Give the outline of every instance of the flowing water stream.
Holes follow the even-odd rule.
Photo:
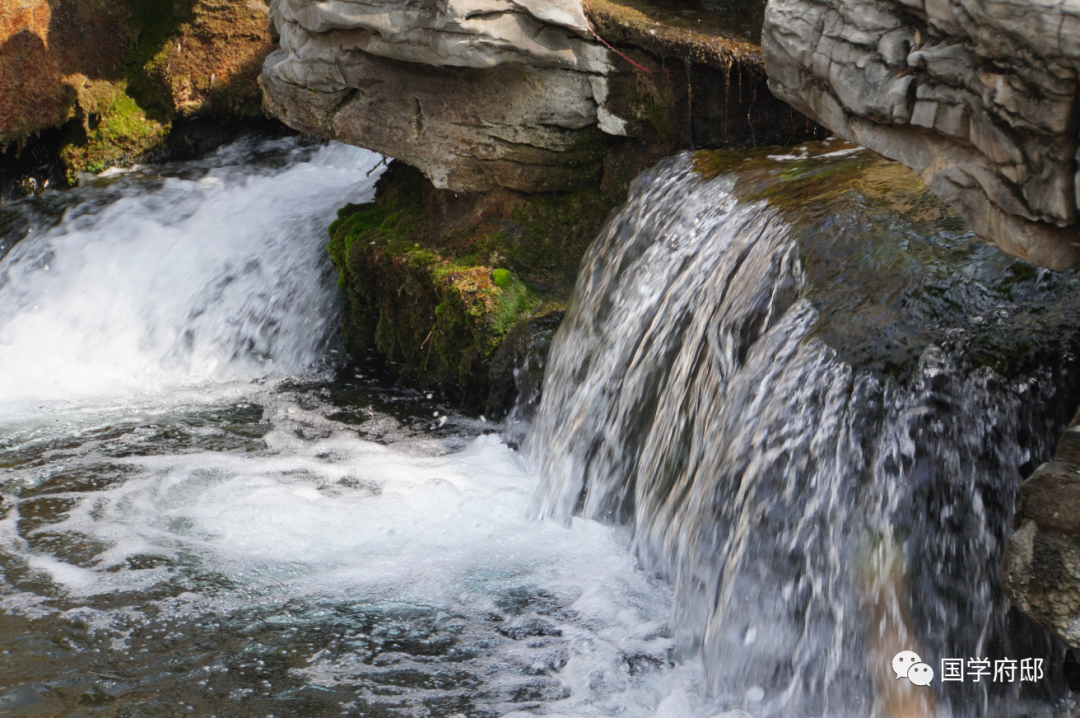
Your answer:
[[[572,307],[552,344],[541,401],[521,453],[508,447],[488,423],[458,414],[436,396],[393,387],[372,363],[343,363],[334,343],[334,283],[322,244],[336,207],[371,198],[380,157],[358,149],[286,139],[242,140],[198,161],[138,169],[0,206],[0,713],[21,716],[600,716],[676,718],[897,715],[912,697],[882,679],[880,667],[899,646],[918,650],[932,666],[945,656],[1044,658],[1044,679],[1027,683],[933,685],[921,704],[943,716],[1064,715],[1063,648],[1007,607],[994,578],[1019,479],[1047,457],[1080,391],[1072,364],[1080,296],[1076,275],[1035,271],[979,243],[926,193],[868,154],[835,144],[721,157],[681,154],[644,173],[585,259]]]
[[[371,199],[379,156],[342,145],[308,145],[289,139],[240,141],[200,161],[137,169],[0,207],[4,251],[0,269],[0,714],[18,716],[482,716],[542,709],[553,715],[673,716],[712,711],[700,686],[700,663],[672,667],[667,625],[671,591],[635,566],[625,531],[580,519],[570,528],[526,518],[536,479],[486,423],[456,414],[436,397],[393,388],[369,365],[340,365],[334,348],[335,284],[325,250],[325,228],[341,205]]]
[[[1019,480],[1050,454],[1075,394],[1076,276],[1036,271],[980,243],[901,168],[839,143],[825,143],[786,154],[748,153],[741,161],[707,155],[671,157],[638,179],[629,201],[585,257],[571,309],[554,341],[542,402],[527,447],[543,478],[533,504],[534,515],[565,520],[572,515],[633,527],[636,555],[669,579],[674,589],[673,632],[681,653],[703,653],[711,691],[761,715],[912,715],[902,706],[927,699],[921,710],[959,715],[1025,715],[1062,696],[1061,647],[1007,606],[995,577]],[[946,657],[1040,657],[1049,668],[1043,682],[940,684],[923,696],[909,684],[899,694],[887,666],[897,650],[913,649],[932,667]]]

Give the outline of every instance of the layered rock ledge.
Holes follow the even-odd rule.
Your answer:
[[[1040,266],[1061,270],[1080,266],[1078,167],[1077,69],[1080,62],[1080,2],[1046,2],[1042,0],[770,0],[766,14],[762,43],[772,91],[841,136],[914,168],[938,195],[960,211],[976,233],[1004,250]]]
[[[693,0],[672,7],[649,0],[463,0],[376,3],[359,0],[273,0],[269,13],[282,47],[266,58],[261,79],[267,112],[295,129],[374,150],[395,159],[370,206],[344,208],[331,230],[330,252],[343,290],[342,333],[350,353],[357,357],[374,348],[392,372],[413,384],[440,388],[460,404],[489,415],[504,413],[528,373],[513,372],[558,323],[582,256],[613,206],[622,201],[631,179],[647,166],[678,148],[785,144],[820,135],[822,129],[769,93],[757,35],[761,20],[751,12],[721,19]]]
[[[795,141],[817,129],[767,91],[760,53],[747,22],[720,31],[704,12],[667,15],[663,9],[640,1],[632,7],[600,1],[591,9],[574,0],[451,0],[445,3],[274,0],[269,11],[282,48],[266,58],[262,76],[268,112],[296,129],[379,151],[421,169],[437,188],[458,191],[486,191],[503,188],[527,192],[567,191],[603,181],[610,188],[624,185],[640,168],[678,147],[697,145],[713,147]]]

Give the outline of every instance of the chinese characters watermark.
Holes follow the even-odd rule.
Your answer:
[[[941,658],[941,682],[963,682],[967,680],[977,683],[985,680],[995,682],[1033,682],[1043,679],[1043,659],[1039,658],[1011,659],[1007,657],[992,662],[987,658],[977,659]]]
[[[988,658],[942,658],[940,665],[940,681],[945,682],[962,682],[969,681],[974,683],[989,682],[999,683],[1030,682],[1041,680],[1044,675],[1043,669],[1044,659],[1038,658],[1010,659],[1006,657],[1002,659],[992,661]],[[923,686],[929,685],[933,681],[935,674],[933,668],[922,662],[921,658],[913,651],[901,651],[895,655],[892,661],[892,667],[897,679],[906,678],[913,684]]]

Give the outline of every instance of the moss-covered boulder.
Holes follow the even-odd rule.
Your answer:
[[[272,48],[265,4],[243,0],[122,0],[113,4],[93,0],[29,0],[0,19],[0,86],[14,91],[0,93],[0,149],[5,149],[5,163],[11,162],[30,138],[45,129],[63,127],[63,136],[56,142],[70,182],[81,171],[97,172],[109,166],[133,163],[158,152],[167,142],[175,120],[204,115],[222,118],[262,117],[261,94],[256,80],[263,60]]]
[[[519,328],[530,323],[553,330],[568,298],[580,260],[617,198],[592,189],[569,193],[527,195],[510,191],[471,194],[437,190],[414,168],[395,161],[378,182],[375,203],[342,207],[330,228],[328,250],[337,270],[344,297],[343,334],[349,352],[379,351],[393,371],[414,385],[440,388],[466,408],[495,415],[505,412],[514,398],[509,375],[514,362],[500,361],[496,354],[520,354],[524,349],[510,344],[529,341],[533,333]]]

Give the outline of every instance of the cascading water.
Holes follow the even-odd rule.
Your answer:
[[[585,257],[570,310],[552,344],[541,406],[526,448],[543,478],[532,509],[540,517],[583,517],[632,527],[637,555],[668,578],[675,589],[674,635],[682,653],[703,652],[710,687],[721,699],[759,715],[1017,715],[1060,697],[1062,647],[1007,606],[995,576],[1020,479],[1049,455],[1076,397],[1077,377],[1069,366],[1076,335],[1076,276],[1041,273],[976,242],[923,191],[901,207],[889,182],[874,185],[874,173],[893,172],[866,152],[826,145],[816,156],[752,154],[714,170],[707,156],[671,157],[636,180],[629,200]],[[932,689],[899,686],[887,666],[901,648],[914,649],[936,671],[942,658],[1041,658],[1046,666],[1043,682],[936,683]]]
[[[329,336],[334,296],[326,262],[312,248],[319,243],[322,222],[342,196],[370,195],[374,179],[357,183],[356,174],[373,168],[378,158],[345,146],[317,151],[284,140],[257,148],[243,142],[176,173],[139,171],[96,181],[95,186],[20,204],[8,213],[20,214],[28,236],[9,250],[0,271],[0,393],[7,407],[21,398],[37,402],[153,390],[161,386],[190,385],[213,379],[250,379],[271,372],[282,374],[300,371],[320,357]],[[271,164],[258,169],[260,159]]]
[[[323,244],[336,207],[371,199],[378,155],[339,145],[310,146],[288,139],[239,142],[199,161],[141,169],[1,206],[0,210],[0,397],[0,714],[20,716],[486,716],[491,715],[712,716],[713,704],[700,690],[700,663],[670,664],[667,624],[671,592],[636,568],[621,531],[579,519],[571,529],[526,518],[536,479],[484,423],[456,415],[436,398],[383,385],[369,366],[333,364],[334,279]]]
[[[1060,647],[1006,609],[993,578],[1018,479],[1044,458],[1077,397],[1075,376],[1061,361],[1075,344],[1076,276],[1033,272],[970,239],[925,196],[902,208],[876,186],[822,201],[821,183],[841,189],[878,171],[867,154],[842,149],[817,158],[734,156],[721,173],[700,157],[672,157],[642,177],[586,259],[574,304],[553,344],[541,406],[525,447],[544,470],[539,478],[482,423],[457,415],[433,397],[383,385],[370,367],[332,361],[333,279],[322,245],[335,207],[370,199],[378,157],[354,148],[277,140],[240,142],[197,162],[146,168],[0,206],[0,713],[23,716],[602,716],[674,718],[761,715],[896,715],[911,702],[879,676],[880,657],[905,642],[933,665],[944,655],[1042,657],[1048,662],[1042,683],[933,688],[939,715],[1016,715],[1050,706],[1061,683]],[[670,582],[655,580],[636,565],[630,547]],[[568,523],[525,519],[532,512]]]

